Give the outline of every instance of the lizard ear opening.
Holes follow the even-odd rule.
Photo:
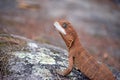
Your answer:
[[[68,41],[69,44],[68,46],[70,49],[73,43],[73,40],[69,40],[69,43]]]
[[[72,37],[70,37],[68,41],[68,48],[71,48],[72,44],[73,46],[74,38]]]

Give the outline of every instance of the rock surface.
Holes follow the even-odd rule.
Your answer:
[[[35,42],[24,38],[19,36],[14,35],[0,34],[0,80],[2,79],[3,80],[89,80],[86,76],[79,71],[73,69],[72,73],[66,77],[61,76],[56,73],[57,68],[58,70],[60,69],[62,70],[66,68],[68,64],[67,61],[67,51],[60,48],[45,44],[39,44]],[[114,72],[119,76],[116,76],[118,80],[120,79],[120,73],[118,73]]]
[[[83,74],[78,71],[74,69],[73,70],[71,74],[69,76],[65,77],[58,75],[56,72],[57,69],[61,69],[62,70],[66,68],[68,64],[67,61],[67,51],[64,50],[56,47],[45,44],[39,44],[27,39],[23,38],[19,36],[2,34],[1,36],[0,34],[0,71],[1,79],[4,80],[49,80],[57,80],[61,79],[68,80],[75,79],[73,80],[78,80],[82,79],[87,80],[89,79],[83,75]]]

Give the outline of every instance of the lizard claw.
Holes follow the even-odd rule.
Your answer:
[[[63,72],[59,70],[56,70],[56,73],[62,76],[64,76]]]

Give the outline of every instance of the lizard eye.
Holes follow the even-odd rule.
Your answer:
[[[64,22],[62,26],[64,27],[62,28],[67,28],[67,24],[65,23]]]

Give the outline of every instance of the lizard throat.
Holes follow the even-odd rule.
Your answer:
[[[60,22],[55,22],[54,25],[57,30],[63,34],[66,35],[66,30],[65,32],[64,28],[62,28],[62,26],[58,23]]]

